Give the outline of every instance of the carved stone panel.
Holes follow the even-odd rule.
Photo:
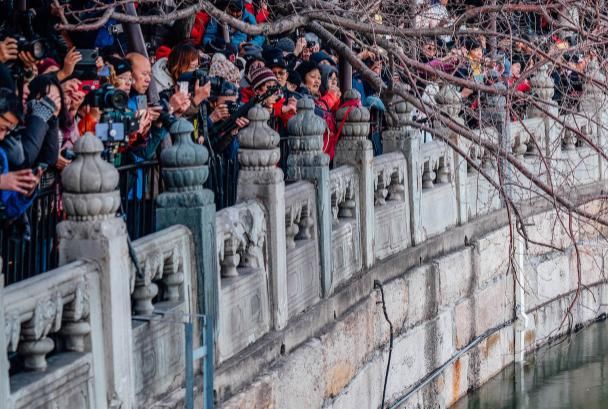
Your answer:
[[[393,203],[375,208],[375,226],[376,230],[375,234],[376,258],[380,260],[403,250],[409,246],[411,238],[406,210],[406,203],[403,201]]]
[[[452,184],[445,184],[425,191],[424,190],[422,196],[421,211],[422,215],[421,222],[422,235],[425,240],[428,238],[443,232],[449,228],[457,224],[457,206],[455,193]]]
[[[360,249],[360,234],[357,222],[353,219],[352,221],[341,221],[338,225],[334,225],[332,233],[332,267],[334,282],[334,286],[349,279],[355,273],[361,270],[362,266],[362,261]]]
[[[301,240],[294,249],[290,249],[287,254],[288,266],[288,275],[287,279],[288,287],[289,314],[290,318],[305,310],[308,307],[315,304],[320,298],[320,279],[318,245],[316,240]]]
[[[220,300],[219,335],[217,346],[219,361],[224,361],[254,342],[270,329],[269,301],[266,274],[262,274],[258,268],[240,268],[238,277],[226,277],[221,279]]]
[[[176,303],[163,302],[155,304],[155,311],[167,313],[169,318],[153,320],[149,322],[133,321],[133,332],[134,384],[137,407],[142,408],[149,408],[151,402],[155,401],[157,397],[165,394],[181,384],[185,371],[184,350],[185,346],[184,327],[179,321],[180,314],[184,311],[184,303]]]

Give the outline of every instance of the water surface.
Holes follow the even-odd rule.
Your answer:
[[[526,366],[512,364],[478,390],[469,394],[454,405],[454,409],[539,409],[543,408],[558,409],[608,409],[608,321],[601,321],[573,335],[540,350],[534,355],[528,355]]]

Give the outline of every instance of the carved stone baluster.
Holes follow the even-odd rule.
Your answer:
[[[308,202],[302,206],[301,210],[299,223],[298,223],[300,230],[295,239],[302,240],[309,240],[313,238],[313,227],[315,222],[312,216],[311,208],[312,204]]]
[[[79,283],[76,287],[74,294],[74,300],[67,304],[63,313],[63,324],[60,332],[64,339],[65,350],[80,352],[85,352],[85,339],[91,330],[91,326],[87,320],[89,316],[89,302],[86,288],[84,283]]]
[[[423,189],[427,189],[435,187],[434,186],[435,173],[432,171],[431,166],[431,161],[429,160],[430,161],[425,161],[424,164],[422,176],[422,185]]]
[[[222,277],[235,277],[239,275],[237,268],[240,262],[240,255],[238,252],[239,242],[235,237],[229,236],[224,242],[224,256],[223,260],[220,260],[221,268],[221,273]]]
[[[564,136],[562,141],[563,143],[563,149],[567,151],[571,151],[575,150],[577,140],[576,136],[571,130],[567,129],[564,132]]]
[[[388,189],[389,193],[389,201],[405,201],[405,194],[404,177],[400,170],[396,169],[390,176],[390,184]]]
[[[295,205],[286,210],[286,249],[292,249],[296,247],[295,238],[299,231],[299,227],[296,222],[296,210],[294,207]]]
[[[339,205],[340,209],[338,215],[341,218],[354,218],[356,209],[356,203],[354,199],[354,187],[349,185],[346,189],[345,200]]]
[[[527,141],[525,136],[520,133],[516,134],[513,138],[513,152],[517,157],[521,158],[528,150]]]
[[[158,288],[157,284],[153,282],[159,272],[162,272],[164,260],[162,254],[155,254],[150,256],[145,262],[143,267],[144,273],[144,278],[136,277],[135,286],[133,293],[134,306],[133,307],[136,314],[148,315],[154,312],[154,306],[152,302],[153,298],[158,294]]]
[[[440,156],[439,161],[437,173],[437,183],[448,183],[449,181],[449,165],[446,161],[445,156]]]
[[[383,170],[378,173],[376,178],[375,195],[375,206],[382,206],[386,204],[386,198],[388,194],[388,190],[386,187],[384,180],[384,175],[385,171]]]
[[[331,203],[332,223],[333,225],[337,225],[339,222],[339,216],[338,218],[339,210],[339,204],[337,192],[333,192],[331,196]]]
[[[184,281],[184,275],[182,270],[181,272],[182,263],[181,256],[178,249],[174,248],[170,257],[165,261],[164,266],[163,278],[162,280],[166,288],[164,296],[164,301],[176,302],[180,300],[180,288]]]
[[[62,311],[63,308],[61,294],[56,294],[54,298],[38,302],[36,306],[31,319],[23,324],[21,332],[22,339],[18,348],[18,353],[23,359],[24,368],[28,370],[37,371],[45,370],[47,367],[46,355],[54,349],[54,341],[47,337],[49,333],[58,331],[61,327]]]

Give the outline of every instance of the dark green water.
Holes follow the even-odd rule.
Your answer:
[[[527,356],[528,362],[523,366],[514,364],[506,368],[498,375],[478,390],[461,399],[453,408],[458,409],[539,409],[543,408],[558,409],[608,409],[608,320],[594,324],[554,345],[539,350],[535,356]]]

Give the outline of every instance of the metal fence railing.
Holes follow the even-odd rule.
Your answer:
[[[29,227],[20,221],[14,222],[0,229],[0,247],[2,259],[2,270],[6,278],[6,285],[18,282],[58,267],[58,245],[56,235],[56,226],[65,216],[62,209],[61,190],[58,182],[53,177],[46,181],[43,180],[36,198],[26,213],[29,221]],[[130,239],[134,240],[151,233],[155,231],[155,199],[162,190],[162,183],[158,161],[148,161],[118,167],[120,178],[119,186],[121,198],[121,212],[125,218]]]

